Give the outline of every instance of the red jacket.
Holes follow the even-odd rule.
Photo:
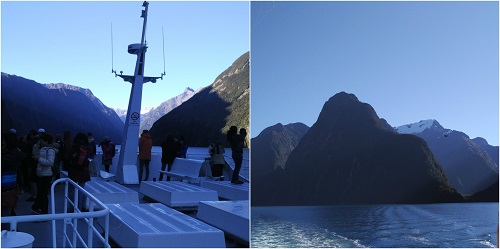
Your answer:
[[[152,141],[151,137],[149,133],[142,133],[139,142],[139,159],[142,160],[151,160],[151,154],[152,146]]]

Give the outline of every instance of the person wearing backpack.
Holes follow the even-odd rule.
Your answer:
[[[85,183],[90,180],[90,176],[88,154],[89,149],[88,146],[88,139],[85,134],[80,132],[75,137],[73,141],[73,145],[71,151],[70,166],[68,170],[68,177],[84,189]],[[85,210],[85,199],[83,194],[79,193],[78,197],[78,208],[81,210]],[[73,199],[74,190],[71,186],[70,190],[70,198]]]
[[[94,140],[94,138],[91,132],[88,132],[87,134],[89,146],[88,157],[92,159],[94,159],[94,158],[96,154],[96,144]]]
[[[110,167],[112,164],[112,160],[116,153],[114,144],[108,136],[105,136],[103,140],[99,145],[102,149],[103,154],[102,157],[102,163],[105,167],[105,171],[109,173],[110,171]]]
[[[38,162],[36,167],[37,183],[37,196],[33,205],[32,206],[32,212],[36,214],[48,214],[48,209],[49,201],[48,196],[52,179],[52,169],[58,149],[52,147],[53,137],[47,133],[41,134],[39,154],[37,158]]]
[[[215,144],[216,145],[212,144],[209,146],[209,152],[211,156],[211,161],[212,165],[211,166],[212,176],[214,177],[218,177],[222,176],[223,170],[224,164],[225,166],[225,161],[224,156],[225,150],[220,141]]]

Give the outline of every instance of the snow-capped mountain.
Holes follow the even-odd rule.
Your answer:
[[[154,107],[145,107],[141,109],[140,114],[143,115],[141,114],[146,114],[150,111],[154,109]]]
[[[140,121],[141,119],[141,125],[140,130],[146,129],[150,129],[153,123],[161,117],[181,104],[189,99],[198,92],[189,87],[187,87],[182,93],[162,103],[157,107],[143,107],[140,112],[141,116]],[[114,110],[118,116],[119,116],[123,123],[126,121],[127,109],[118,108]]]
[[[127,109],[117,108],[118,109],[114,109],[114,110],[118,116],[119,116],[123,123],[125,123],[126,119],[127,111]],[[140,112],[141,116],[141,123],[142,121],[146,115],[146,114],[155,109],[154,107],[143,107]]]
[[[140,130],[147,130],[151,129],[152,125],[160,118],[179,106],[183,103],[188,100],[198,92],[191,88],[187,87],[182,93],[162,103],[156,108],[151,108],[143,114],[141,111],[141,121]]]
[[[118,109],[114,109],[114,110],[119,117],[122,121],[124,123],[125,123],[127,111],[127,109],[126,109],[116,108]]]
[[[443,129],[443,128],[437,121],[433,119],[428,119],[430,120],[423,120],[419,122],[401,126],[395,128],[398,133],[403,134],[414,134],[423,132],[426,129],[432,129],[430,128],[439,129]]]
[[[494,184],[498,181],[498,156],[491,154],[491,151],[498,151],[498,146],[491,146],[483,139],[470,139],[468,135],[459,131],[447,129],[440,125],[439,122],[433,119],[429,119],[395,128],[397,132],[405,134],[414,134],[424,139],[435,156],[442,166],[450,183],[463,195],[470,195],[487,188]]]

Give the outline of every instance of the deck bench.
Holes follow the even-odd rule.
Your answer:
[[[222,230],[228,234],[238,239],[247,243],[249,242],[249,200],[241,200],[239,201],[202,201],[199,206],[197,216],[197,218],[213,226]]]
[[[215,201],[219,199],[216,191],[208,189],[184,182],[174,181],[142,181],[140,185],[139,192],[148,197],[173,208],[180,209],[197,209],[200,201]]]
[[[109,235],[120,247],[127,248],[151,248],[155,247],[168,248],[189,248],[212,247],[222,248],[226,246],[225,243],[224,233],[220,230],[203,222],[159,203],[138,204],[128,203],[122,204],[107,204],[110,210],[109,223]],[[98,221],[102,227],[104,223],[103,218],[99,218]]]
[[[96,160],[89,159],[89,170],[92,178],[98,178],[104,181],[115,181],[116,177],[114,174],[105,171],[100,169],[99,165]],[[61,170],[60,173],[60,177],[67,178],[68,176],[68,171],[65,171]]]
[[[205,188],[210,189],[217,191],[219,197],[223,199],[230,200],[249,200],[249,183],[237,184],[233,184],[229,181],[202,181],[201,186]]]
[[[97,161],[92,159],[89,159],[89,168],[91,175],[99,178],[104,181],[115,181],[116,179],[116,178],[115,174],[110,173],[105,171],[106,170],[101,170]]]
[[[139,203],[139,196],[138,192],[128,188],[115,182],[109,182],[98,180],[96,180],[86,182],[85,187],[87,191],[98,199],[104,204],[125,203]]]
[[[175,179],[186,180],[191,181],[196,180],[200,177],[200,172],[203,162],[202,160],[188,159],[180,158],[176,158],[173,163],[170,171],[165,171],[159,170],[161,176],[163,174],[174,178]]]

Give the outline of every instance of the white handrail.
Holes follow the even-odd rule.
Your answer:
[[[17,231],[17,223],[28,222],[32,222],[52,220],[52,243],[54,248],[56,248],[56,220],[64,220],[64,238],[62,247],[65,247],[66,241],[67,240],[71,247],[76,247],[76,239],[78,238],[85,247],[92,247],[93,234],[95,234],[104,245],[104,246],[109,248],[109,208],[95,197],[73,181],[68,178],[61,178],[54,182],[51,187],[51,213],[42,215],[34,215],[12,216],[2,217],[1,222],[10,224],[10,231]],[[55,193],[54,189],[57,184],[62,182],[66,183],[65,184],[64,209],[64,213],[55,213]],[[89,212],[81,212],[75,203],[78,203],[78,193],[80,192],[85,195],[89,201]],[[77,229],[77,223],[78,219],[83,219],[88,225],[88,236],[87,243],[83,240]],[[104,236],[93,226],[93,218],[104,217]],[[68,197],[68,184],[72,184],[75,188],[74,200],[72,202]],[[67,225],[72,226],[73,236],[73,240],[70,241],[65,230]],[[67,213],[67,207],[68,201],[74,208],[74,213]],[[97,206],[98,211],[94,211],[94,206]]]

